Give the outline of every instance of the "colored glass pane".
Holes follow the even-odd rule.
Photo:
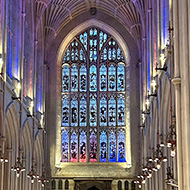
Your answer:
[[[80,61],[84,61],[85,63],[86,58],[85,60],[85,55],[83,49],[81,47],[80,52]]]
[[[97,126],[97,102],[95,98],[93,96],[90,100],[90,109],[89,107],[90,114],[90,118],[89,116],[90,120],[90,126]]]
[[[124,91],[125,89],[125,68],[123,64],[119,64],[118,68],[117,69],[117,90],[120,91]]]
[[[109,135],[109,162],[116,162],[117,161],[116,148],[116,136],[114,132],[112,130]]]
[[[82,65],[80,69],[80,90],[81,92],[85,92],[87,89],[87,73],[86,66],[84,65]]]
[[[77,154],[78,150],[77,152],[78,146],[78,140],[76,132],[74,132],[71,134],[70,147],[70,161],[73,162],[77,162]]]
[[[69,90],[69,69],[68,65],[64,65],[62,71],[62,91],[64,92],[68,92]]]
[[[89,154],[90,162],[97,162],[97,136],[95,132],[93,131],[91,131],[90,137],[90,141]]]
[[[123,97],[119,97],[118,100],[117,104],[118,118],[118,125],[120,126],[125,125],[125,99]]]
[[[109,83],[109,91],[115,91],[116,89],[116,69],[114,65],[110,65],[109,70],[108,85]]]
[[[100,135],[100,162],[106,162],[107,160],[107,135],[105,131],[102,131]]]
[[[61,153],[61,162],[67,162],[68,160],[68,154],[69,140],[69,135],[67,131],[66,130],[62,130],[62,138]]]
[[[126,85],[125,76],[126,76],[124,58],[121,50],[117,43],[112,37],[107,44],[107,41],[111,36],[100,30],[95,28],[90,28],[81,34],[75,37],[67,49],[63,58],[62,77],[62,137],[64,129],[67,133],[67,137],[62,138],[62,147],[61,161],[65,162],[69,161],[74,162],[97,162],[98,160],[101,162],[124,162],[123,154],[125,158],[125,130],[123,131],[124,137],[117,130],[121,128],[115,126],[125,126],[125,83]],[[119,134],[124,140],[119,140]],[[89,134],[87,134],[87,126],[89,125],[88,129]],[[99,63],[96,61],[100,59]],[[119,94],[116,92],[123,92]]]
[[[71,126],[77,126],[78,124],[78,102],[76,98],[74,97],[71,101]]]
[[[73,65],[71,68],[71,91],[76,92],[78,91],[78,69],[76,65]]]
[[[126,161],[125,156],[125,135],[123,131],[120,131],[118,135],[118,162],[125,162]]]
[[[64,97],[62,101],[62,126],[69,126],[69,102],[68,97]]]
[[[106,126],[107,124],[107,99],[104,97],[103,96],[100,100],[100,126]]]
[[[80,111],[79,109],[80,113],[79,111],[80,122],[80,126],[86,126],[87,124],[87,105],[85,97],[82,97],[80,101]]]
[[[108,105],[109,113],[109,126],[116,126],[116,101],[112,96],[109,101],[109,107]]]
[[[79,161],[82,162],[86,162],[87,160],[86,155],[86,151],[87,139],[86,134],[83,130],[80,134],[80,139],[79,144],[80,142],[79,150],[80,148],[79,152],[80,150],[80,154]]]
[[[92,65],[90,68],[90,91],[94,91],[93,92],[97,91],[97,69],[95,65]]]
[[[100,83],[100,91],[107,91],[107,69],[105,65],[101,65],[100,70],[100,81],[99,79]]]

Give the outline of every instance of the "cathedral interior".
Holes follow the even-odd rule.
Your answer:
[[[190,190],[190,150],[189,146],[190,120],[190,0],[23,0],[0,0],[0,190],[140,190]]]

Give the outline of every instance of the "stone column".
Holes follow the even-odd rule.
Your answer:
[[[118,180],[113,180],[112,182],[111,189],[113,190],[117,190],[117,186]]]
[[[179,27],[175,29],[180,31],[179,32],[180,45],[179,54],[180,58],[180,62],[181,90],[181,114],[178,120],[181,120],[181,125],[176,127],[183,132],[180,140],[182,139],[182,147],[180,147],[181,151],[183,151],[182,154],[182,160],[183,168],[182,173],[179,173],[179,178],[183,172],[183,176],[182,181],[180,185],[181,187],[178,189],[183,190],[181,189],[189,190],[190,188],[190,182],[189,178],[190,174],[190,159],[189,161],[190,155],[189,148],[190,138],[189,140],[190,130],[189,126],[190,120],[189,116],[190,112],[190,104],[189,99],[190,95],[189,88],[189,46],[188,41],[189,37],[188,30],[188,0],[181,0],[183,1],[179,1]]]
[[[173,82],[175,86],[175,90],[176,116],[176,120],[177,142],[177,150],[178,180],[179,190],[190,190],[190,182],[189,178],[190,174],[190,162],[189,157],[190,159],[189,145],[190,141],[189,137],[190,133],[189,123],[190,121],[189,117],[190,113],[190,103],[189,99],[190,95],[189,88],[189,58],[189,45],[190,45],[188,40],[190,36],[190,32],[188,27],[189,5],[189,0],[183,0],[181,1],[173,1],[173,9],[174,31],[174,68],[175,70]]]
[[[74,180],[70,179],[72,180],[69,180],[69,190],[74,190],[75,184]]]

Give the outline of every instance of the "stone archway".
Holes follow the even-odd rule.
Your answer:
[[[87,189],[88,190],[98,190],[100,189],[95,186],[92,187]]]
[[[74,180],[75,182],[75,190],[111,190],[111,187],[112,179],[95,179],[97,180],[89,179],[76,179]]]

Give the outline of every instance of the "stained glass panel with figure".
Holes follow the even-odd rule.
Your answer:
[[[62,91],[65,92],[69,92],[69,77],[70,79],[69,74],[69,66],[65,64],[63,67],[62,72]]]
[[[91,128],[90,133],[90,143],[89,152],[89,156],[90,162],[97,162],[97,137],[96,130],[92,130]]]
[[[101,65],[100,70],[100,80],[99,78],[100,84],[99,83],[100,86],[100,91],[107,91],[107,69],[105,65],[103,65],[105,64]]]
[[[97,124],[97,102],[95,97],[93,96],[91,96],[90,102],[90,106],[89,110],[90,114],[90,126],[96,126]]]
[[[86,133],[87,132],[83,131],[80,133],[80,137],[79,141],[80,145],[79,150],[80,148],[80,154],[79,161],[82,162],[86,162],[87,160],[86,150],[87,146],[87,138]]]
[[[68,96],[64,96],[66,97],[63,97],[62,104],[62,126],[64,127],[65,126],[69,126],[69,101]]]
[[[125,135],[123,131],[121,131],[123,130],[119,131],[118,138],[118,162],[125,162],[126,161],[125,156],[125,147],[126,149],[125,144]]]
[[[78,124],[78,101],[75,96],[71,101],[71,126],[77,126]]]
[[[116,126],[116,101],[112,95],[111,98],[110,98],[108,103],[109,105],[108,104],[109,113],[109,117],[108,115],[109,121],[109,126]]]
[[[120,91],[124,91],[125,89],[125,71],[124,64],[119,64],[118,68],[117,69],[117,90]]]
[[[115,91],[116,89],[116,69],[114,65],[113,64],[109,66],[109,76],[108,81],[109,87],[109,91]]]
[[[103,96],[100,100],[100,126],[107,126],[107,100],[105,96]]]
[[[82,65],[80,69],[80,90],[81,92],[85,92],[87,89],[87,73],[86,66],[84,65]]]
[[[80,110],[79,114],[80,122],[80,126],[86,126],[87,124],[87,107],[86,98],[83,96],[80,101]]]
[[[92,65],[90,68],[90,91],[94,92],[97,91],[97,69],[95,65]]]
[[[74,132],[73,131],[71,135],[70,146],[70,161],[73,162],[77,162],[77,157],[78,149],[77,151],[78,147],[78,136],[75,131]]]
[[[120,126],[125,125],[125,100],[123,96],[120,96],[118,99],[117,104],[118,118],[118,125]]]
[[[100,162],[106,162],[107,160],[107,135],[105,131],[102,131],[100,135]]]
[[[68,154],[69,140],[69,134],[67,130],[63,129],[62,132],[62,137],[60,138],[62,138],[61,153],[61,162],[68,162]]]
[[[72,65],[71,70],[71,91],[76,92],[78,91],[78,69],[76,65]]]
[[[116,144],[116,136],[114,131],[110,131],[109,136],[109,162],[116,162],[117,161],[117,157]]]

